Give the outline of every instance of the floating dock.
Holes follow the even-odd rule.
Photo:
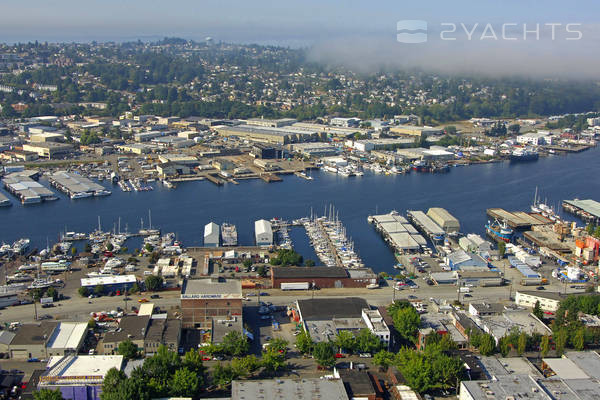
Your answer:
[[[261,179],[268,183],[275,182],[279,182],[283,180],[283,179],[278,176],[273,174],[263,173],[259,175]]]
[[[225,182],[221,179],[211,174],[207,174],[206,177],[206,179],[215,184],[218,186],[222,186],[224,183]]]
[[[488,216],[506,222],[512,229],[530,229],[532,226],[545,225],[553,222],[538,214],[531,214],[520,211],[511,212],[500,208],[491,208],[486,210]]]

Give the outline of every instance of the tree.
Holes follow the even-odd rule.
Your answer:
[[[185,353],[182,359],[182,365],[189,370],[193,372],[198,376],[203,376],[205,371],[205,367],[203,365],[202,357],[196,349],[192,349]]]
[[[457,131],[457,130],[456,126],[450,125],[444,128],[445,133],[449,135],[455,135]]]
[[[63,399],[62,395],[59,389],[54,390],[46,389],[41,389],[41,390],[34,392],[33,395],[34,400],[63,400]]]
[[[413,343],[416,343],[416,334],[420,325],[420,317],[416,310],[410,305],[402,308],[396,309],[392,307],[392,316],[395,328],[404,339]]]
[[[585,345],[585,331],[584,327],[579,327],[575,332],[572,339],[573,346],[577,351],[581,351],[584,349]]]
[[[265,277],[266,275],[266,269],[264,265],[260,265],[257,269],[257,274],[261,277]]]
[[[89,296],[89,291],[87,287],[82,286],[78,288],[78,292],[82,297],[86,297]]]
[[[107,251],[112,252],[114,248],[114,244],[113,246],[112,242],[108,242],[106,245],[106,250],[109,250]]]
[[[533,311],[533,315],[539,319],[541,320],[543,318],[544,314],[541,308],[541,306],[539,300],[537,300],[534,306]]]
[[[285,361],[285,354],[278,351],[275,346],[268,346],[262,354],[262,361],[261,363],[265,371],[271,373],[276,372],[284,368],[286,364]]]
[[[280,249],[278,252],[276,257],[271,258],[270,263],[271,265],[286,266],[301,266],[303,262],[303,257],[298,253],[292,249]]]
[[[310,259],[306,259],[308,260],[305,260],[304,265],[307,267],[314,267],[316,265],[314,260]]]
[[[217,363],[213,370],[212,376],[213,380],[213,383],[222,389],[228,387],[234,379],[237,379],[238,377],[232,367],[228,365],[224,367],[221,363]]]
[[[386,369],[393,363],[394,359],[394,354],[390,352],[383,350],[380,351],[374,355],[373,359],[373,363],[385,369]]]
[[[482,355],[487,356],[494,354],[496,347],[495,340],[493,336],[489,334],[483,334],[480,338],[480,343],[478,347],[478,349]]]
[[[311,353],[312,350],[314,345],[309,333],[305,330],[303,328],[302,331],[297,335],[296,340],[296,347],[301,353],[306,354]]]
[[[245,377],[252,374],[256,371],[261,367],[261,363],[256,356],[252,354],[241,358],[233,358],[230,365],[238,376]]]
[[[497,244],[499,255],[502,259],[504,257],[506,250],[506,243],[503,241],[498,241]]]
[[[554,339],[556,352],[557,356],[562,356],[568,340],[568,331],[566,327],[561,327],[555,332]]]
[[[519,134],[521,128],[519,124],[511,124],[510,126],[509,124],[508,130],[512,135],[516,135]]]
[[[200,382],[197,374],[185,367],[183,367],[175,371],[171,379],[170,385],[170,390],[171,396],[194,397],[196,396],[200,388]]]
[[[344,330],[339,331],[334,340],[334,343],[338,349],[342,349],[350,353],[352,353],[355,351],[357,343],[355,336],[351,332]]]
[[[46,292],[46,296],[48,297],[52,297],[53,301],[56,301],[58,298],[58,291],[53,287],[49,287]]]
[[[245,336],[237,331],[231,331],[223,337],[221,348],[224,353],[233,356],[240,356],[246,354],[248,351],[250,346]]]
[[[363,353],[373,353],[377,352],[382,349],[382,345],[380,339],[368,329],[365,328],[360,330],[358,335],[356,337],[356,349]]]
[[[547,353],[548,354],[550,346],[549,345],[550,340],[549,335],[544,335],[542,338],[540,346],[540,349],[542,357],[546,357]]]
[[[128,339],[118,344],[117,353],[127,359],[133,359],[137,357],[138,353],[138,347],[130,340]]]
[[[518,338],[518,342],[517,351],[520,356],[524,354],[526,350],[527,346],[527,335],[525,332],[521,332]]]
[[[145,282],[146,289],[150,291],[156,291],[161,289],[163,284],[163,278],[159,276],[155,275],[150,275],[146,277]]]
[[[313,351],[313,355],[318,364],[318,365],[329,368],[333,367],[335,364],[335,355],[333,347],[330,342],[319,342],[314,345]]]
[[[252,260],[250,259],[245,259],[243,262],[243,266],[247,269],[249,269],[253,264]]]
[[[101,296],[104,292],[104,286],[99,284],[94,287],[94,295],[99,296]]]
[[[111,368],[106,374],[103,381],[101,398],[103,399],[109,396],[114,396],[118,390],[119,386],[127,379],[127,377],[124,372],[120,370],[115,368]]]

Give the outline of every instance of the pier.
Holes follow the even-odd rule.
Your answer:
[[[593,223],[597,224],[600,220],[600,203],[594,200],[589,199],[583,200],[576,199],[572,200],[564,200],[562,204],[562,208],[567,212],[578,217],[584,221]]]
[[[268,173],[261,173],[260,176],[260,178],[264,181],[268,183],[275,182],[279,182],[283,179],[276,175]]]
[[[519,211],[512,212],[499,208],[491,208],[486,210],[487,215],[498,220],[505,221],[511,228],[520,230],[529,229],[533,226],[544,225],[551,223],[552,221],[538,214],[532,214]]]

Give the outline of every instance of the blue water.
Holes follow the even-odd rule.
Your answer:
[[[228,184],[218,187],[207,181],[179,184],[175,190],[164,189],[159,183],[153,192],[121,192],[117,186],[112,187],[113,194],[107,197],[72,200],[61,194],[59,201],[24,207],[9,195],[15,205],[0,210],[0,241],[11,242],[21,237],[31,237],[33,247],[45,248],[47,238],[56,243],[60,231],[68,230],[89,232],[97,226],[97,217],[100,215],[103,229],[112,229],[120,216],[122,230],[128,224],[130,231],[138,231],[142,217],[146,227],[148,223],[148,210],[152,209],[152,225],[175,233],[185,246],[201,246],[204,225],[210,221],[233,223],[237,225],[240,244],[252,244],[255,219],[276,217],[292,219],[309,215],[311,208],[321,215],[329,204],[333,204],[365,263],[376,271],[393,271],[394,256],[380,237],[367,222],[367,216],[376,212],[384,213],[394,209],[403,213],[407,210],[416,209],[424,210],[436,206],[444,207],[460,220],[462,232],[482,233],[487,218],[484,210],[491,207],[528,211],[537,185],[542,199],[559,209],[562,199],[589,198],[600,200],[600,184],[597,177],[600,167],[600,148],[578,154],[543,158],[536,162],[519,164],[503,163],[476,165],[452,168],[449,174],[426,174],[416,173],[394,176],[375,175],[368,172],[362,177],[345,178],[325,172],[313,172],[314,181],[307,181],[292,175],[284,177],[283,182],[268,184],[260,180],[241,181],[239,185]],[[291,234],[295,247],[307,258],[316,259],[302,230],[292,230]]]

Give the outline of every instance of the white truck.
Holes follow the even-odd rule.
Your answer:
[[[460,287],[457,291],[460,293],[470,293],[470,291],[471,291],[469,287],[462,286],[464,287]]]
[[[309,282],[291,282],[289,283],[281,283],[281,289],[284,290],[307,290],[311,287]]]

